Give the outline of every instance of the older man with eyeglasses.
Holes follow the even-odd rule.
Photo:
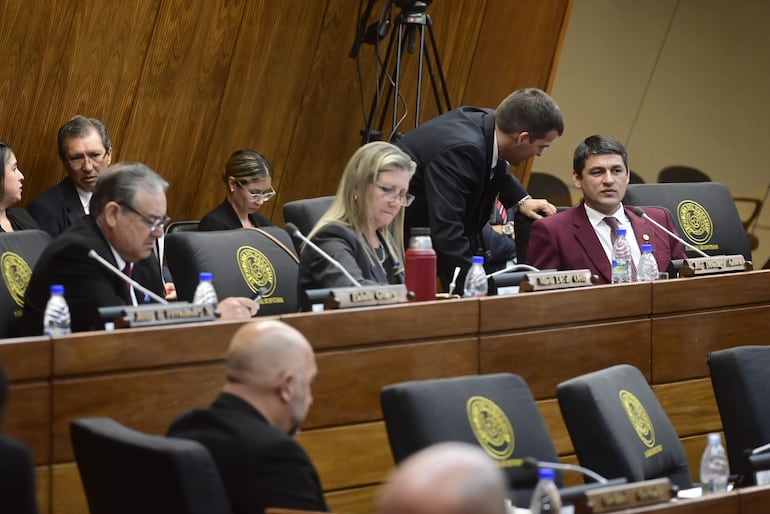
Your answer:
[[[67,172],[67,176],[61,182],[40,194],[30,202],[27,209],[41,228],[55,237],[89,212],[89,202],[99,174],[110,165],[112,156],[112,144],[105,125],[98,119],[77,115],[60,127],[57,138],[59,156]]]
[[[129,282],[106,268],[102,263],[88,256],[91,250],[129,277],[162,298],[165,294],[158,261],[153,250],[169,219],[166,213],[167,202],[165,193],[168,183],[148,167],[140,163],[118,163],[104,171],[97,182],[90,203],[90,213],[53,240],[42,253],[34,269],[26,292],[21,327],[22,335],[38,335],[42,333],[43,316],[51,285],[61,284],[70,310],[72,332],[102,329],[98,307],[120,305],[137,305],[149,302],[150,298],[133,288]],[[249,317],[257,313],[258,304],[247,298],[228,298],[219,303],[223,318]]]

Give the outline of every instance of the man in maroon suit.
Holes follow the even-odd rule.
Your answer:
[[[607,135],[593,135],[581,142],[576,149],[573,158],[573,184],[583,192],[583,202],[578,206],[549,217],[535,221],[531,228],[526,258],[527,263],[542,269],[588,269],[599,278],[599,283],[611,283],[611,223],[617,223],[618,227],[626,230],[634,262],[638,265],[641,244],[651,243],[659,269],[666,270],[672,259],[682,259],[686,257],[681,244],[647,221],[634,214],[631,208],[623,206],[622,202],[630,177],[626,150],[620,142]],[[676,234],[673,223],[667,211],[659,208],[646,207],[645,211],[650,217]]]

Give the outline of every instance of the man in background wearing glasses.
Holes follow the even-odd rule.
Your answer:
[[[89,212],[89,202],[100,172],[110,165],[112,154],[112,146],[106,127],[100,120],[77,115],[60,127],[57,139],[59,156],[68,174],[61,182],[40,194],[31,201],[27,209],[40,227],[54,237],[61,233]]]
[[[22,321],[22,335],[38,335],[42,333],[44,311],[52,284],[63,284],[65,297],[70,309],[72,332],[103,329],[98,311],[99,307],[119,305],[137,305],[149,302],[142,292],[88,255],[93,250],[116,268],[160,297],[164,297],[164,287],[157,258],[153,250],[156,240],[161,237],[169,218],[166,213],[167,204],[165,191],[169,184],[148,167],[140,163],[119,163],[110,167],[101,174],[93,191],[89,213],[48,245],[36,263],[26,291]],[[246,298],[228,298],[219,303],[222,318],[249,317],[257,313],[258,303]]]

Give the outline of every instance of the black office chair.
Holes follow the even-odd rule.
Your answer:
[[[630,482],[667,477],[679,488],[688,488],[692,486],[687,457],[677,433],[646,380],[638,369],[629,365],[618,365],[561,382],[557,387],[557,395],[561,412],[581,465],[593,470],[608,478],[624,477]]]
[[[751,260],[751,250],[748,237],[742,225],[737,209],[728,189],[724,185],[713,182],[673,183],[639,184],[629,185],[623,200],[624,204],[638,206],[658,206],[667,208],[672,215],[675,227],[682,238],[694,245],[709,255],[725,255],[742,254],[746,260]],[[698,253],[685,248],[686,254],[690,257],[699,257]]]
[[[517,211],[514,215],[514,229],[516,249],[516,257],[518,263],[526,263],[528,243],[531,226],[534,220]],[[567,210],[571,207],[568,206],[557,206],[557,213]]]
[[[632,170],[629,170],[630,177],[629,180],[629,184],[641,184],[645,183],[645,180],[637,173]]]
[[[545,198],[551,203],[556,206],[568,207],[572,206],[571,192],[568,185],[558,177],[547,173],[533,171],[530,175],[527,187],[527,192],[534,198]]]
[[[559,459],[542,417],[527,385],[521,377],[507,373],[496,374],[405,382],[384,387],[381,392],[381,405],[392,452],[397,463],[419,450],[436,443],[447,441],[461,441],[481,446],[505,471],[517,505],[526,506],[537,481],[537,467],[522,466],[521,458],[528,457],[553,462]],[[557,475],[557,485],[561,485],[561,476]]]
[[[288,233],[279,227],[268,227],[198,232],[178,231],[166,236],[166,259],[175,283],[178,299],[191,302],[198,283],[200,271],[210,271],[213,275],[213,282],[219,299],[236,296],[253,297],[261,293],[259,315],[272,315],[298,311],[297,283],[298,261]]]
[[[733,473],[743,475],[751,483],[751,475],[745,468],[747,462],[744,455],[745,451],[770,443],[770,409],[767,404],[770,393],[770,346],[743,346],[711,352],[707,359],[711,375],[711,380],[724,431],[730,467]]]
[[[0,272],[2,276],[2,282],[0,286],[0,338],[10,337],[16,334],[23,309],[25,292],[33,269],[41,253],[51,240],[51,236],[47,232],[40,230],[22,230],[0,234]]]
[[[328,209],[335,197],[333,196],[322,196],[320,197],[291,201],[284,204],[283,209],[284,221],[292,223],[298,228],[303,235],[307,236],[314,227],[317,222]],[[294,242],[298,255],[302,242],[295,240]]]
[[[145,434],[128,428],[110,418],[98,417],[77,419],[70,423],[72,445],[91,514],[211,514],[229,514],[231,510],[215,464],[206,448],[195,441]]]
[[[166,235],[170,234],[177,231],[198,231],[199,220],[185,220],[183,221],[174,221],[168,224],[165,230]]]

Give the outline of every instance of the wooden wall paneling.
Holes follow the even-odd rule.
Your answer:
[[[709,378],[653,386],[653,390],[680,437],[699,435],[721,430],[722,425],[710,380]]]
[[[50,461],[51,453],[51,416],[50,412],[51,394],[49,381],[36,382],[10,385],[9,397],[3,418],[5,431],[11,436],[21,439],[30,449],[35,463],[44,464]]]
[[[510,372],[520,375],[527,383],[536,399],[555,398],[556,386],[561,382],[579,375],[618,364],[629,364],[638,367],[648,380],[650,376],[650,320],[639,320],[557,329],[538,330],[480,337],[480,374]]]
[[[653,369],[652,382],[657,383],[709,376],[709,372],[706,359],[710,352],[741,345],[768,344],[767,335],[770,331],[770,306],[758,306],[756,307],[707,311],[684,315],[662,317],[653,319],[653,348],[652,355]]]
[[[376,496],[381,486],[376,486],[369,486],[325,493],[325,498],[330,511],[334,513],[358,513],[362,514],[375,512],[375,508]]]
[[[125,160],[139,160],[154,169],[173,185],[173,194],[170,198],[168,212],[173,219],[187,218],[186,206],[193,202],[198,193],[197,185],[211,140],[224,91],[240,23],[246,1],[226,1],[186,2],[182,0],[165,0],[161,5],[150,46],[124,137],[121,158]]]
[[[89,512],[87,501],[77,466],[75,462],[51,465],[51,514],[83,514]],[[39,513],[44,514],[47,512],[41,509]]]
[[[51,468],[48,464],[44,466],[37,466],[35,469],[35,479],[36,497],[39,513],[46,513],[51,511]]]
[[[550,399],[548,400],[541,400],[537,402],[538,407],[542,415],[550,436],[556,448],[557,453],[561,456],[566,456],[570,454],[574,454],[574,449],[567,429],[562,417],[557,399]]]
[[[286,197],[283,184],[287,175],[296,173],[287,166],[292,152],[311,152],[317,156],[324,149],[314,147],[312,138],[303,137],[296,145],[292,143],[308,85],[318,79],[311,71],[319,50],[318,46],[328,2],[323,1],[307,2],[268,2],[255,0],[248,2],[237,30],[237,39],[227,77],[227,82],[215,122],[210,144],[198,182],[189,184],[197,189],[192,201],[187,204],[187,218],[198,219],[221,202],[226,192],[221,176],[227,159],[234,150],[249,148],[258,151],[267,157],[273,166],[275,175],[273,183],[278,194],[275,199],[261,207],[261,213],[275,220]],[[317,121],[299,129],[309,136],[323,126]],[[296,170],[303,177],[314,174],[320,170]]]

